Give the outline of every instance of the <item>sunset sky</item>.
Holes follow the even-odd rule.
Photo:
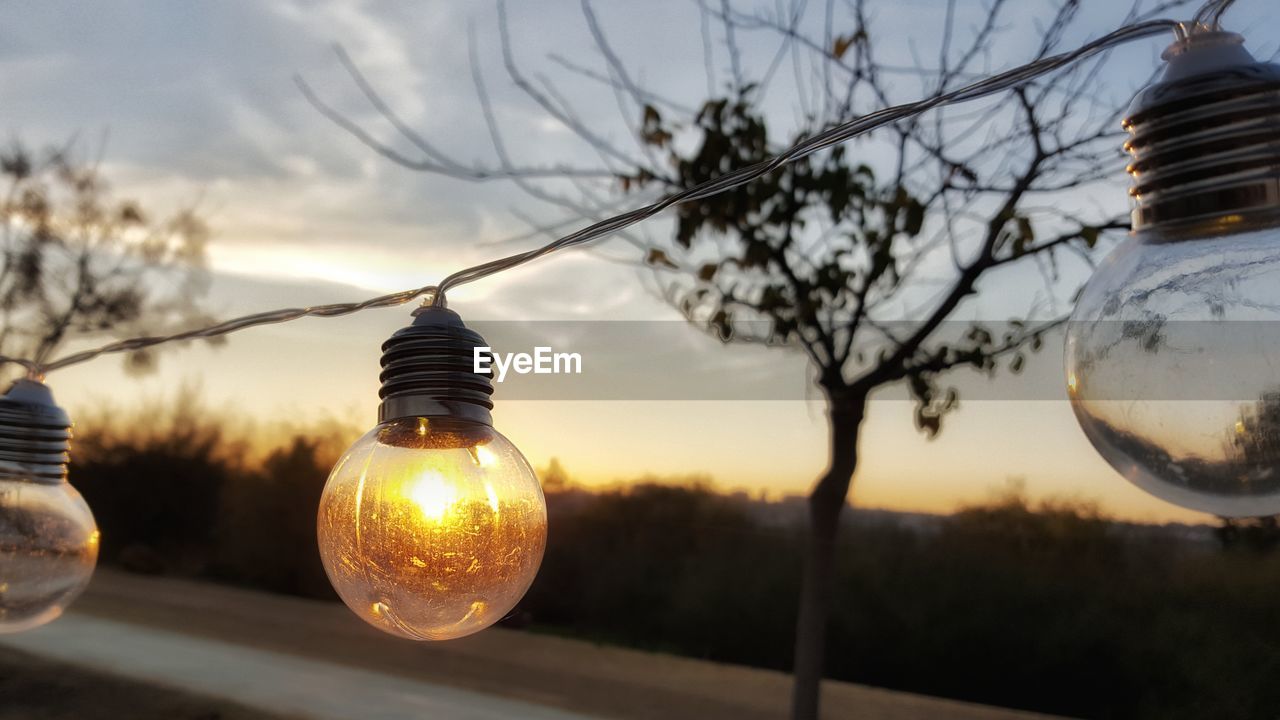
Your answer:
[[[103,173],[119,192],[158,210],[196,203],[215,231],[209,254],[214,283],[204,305],[219,318],[278,307],[348,301],[434,282],[452,271],[538,242],[499,243],[528,231],[524,216],[561,220],[502,181],[478,184],[409,171],[378,156],[315,112],[293,84],[299,73],[327,100],[384,138],[392,137],[335,59],[333,43],[339,43],[417,131],[466,160],[491,162],[492,151],[483,127],[468,64],[468,27],[514,153],[531,163],[591,161],[587,150],[525,99],[503,75],[493,3],[320,3],[239,1],[213,4],[10,2],[0,32],[0,131],[36,146],[77,137],[86,156],[103,155]],[[577,479],[602,484],[647,475],[708,475],[721,488],[788,493],[804,491],[825,463],[826,443],[821,404],[813,400],[763,401],[509,400],[499,386],[496,425],[539,467],[556,456]],[[908,402],[876,402],[862,440],[863,456],[854,494],[858,505],[946,512],[1018,477],[1035,496],[1070,495],[1099,500],[1115,516],[1155,521],[1206,519],[1149,497],[1114,474],[1077,429],[1063,389],[1055,386],[1027,400],[971,400],[932,442],[914,431]],[[110,402],[174,396],[182,383],[197,385],[209,404],[265,418],[336,418],[369,428],[375,420],[379,344],[408,319],[406,308],[250,330],[221,347],[190,346],[164,353],[157,373],[137,380],[122,373],[120,360],[108,358],[50,376],[53,391],[72,412]],[[571,252],[451,293],[450,304],[470,322],[517,320],[675,320],[675,312],[653,295],[651,274],[589,253]],[[597,3],[601,21],[640,82],[693,106],[706,97],[702,35],[695,3]],[[588,124],[612,138],[626,140],[614,98],[606,89],[569,77],[547,57],[553,52],[587,65],[599,64],[577,2],[510,3],[512,42],[531,72],[557,76]],[[908,0],[882,4],[877,24],[907,64],[938,32],[940,2]],[[1122,104],[1156,65],[1165,42],[1158,38],[1117,51],[1108,66],[1103,90]],[[1018,278],[1008,278],[969,310],[972,316],[999,321],[1023,312]],[[1088,0],[1067,46],[1118,27],[1124,7]],[[1276,28],[1280,17],[1273,0],[1242,0],[1229,16],[1231,28]],[[1015,31],[988,62],[991,71],[1018,64],[1033,50]],[[689,363],[725,362],[727,350],[689,328]],[[1057,378],[1061,355],[1053,346],[1036,359],[1034,377]],[[748,68],[766,62],[771,46],[741,38]],[[757,359],[792,371],[803,382],[805,363],[781,352]],[[1272,30],[1249,40],[1256,55],[1271,57],[1278,37]],[[797,113],[781,89],[769,107],[784,123]],[[1025,22],[1035,23],[1042,4],[1027,2]],[[600,252],[625,257],[627,246],[613,242]],[[1125,179],[1116,177],[1114,202],[1123,204]],[[638,376],[634,397],[645,397],[645,377]]]

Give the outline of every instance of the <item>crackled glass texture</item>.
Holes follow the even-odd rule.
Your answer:
[[[344,602],[365,621],[389,633],[416,640],[443,640],[472,634],[502,619],[524,595],[538,570],[545,547],[547,519],[543,492],[528,462],[510,442],[490,426],[451,419],[404,418],[379,425],[355,443],[334,468],[325,487],[319,511],[318,536],[321,557],[332,584]]]
[[[1075,414],[1090,441],[1114,468],[1143,490],[1185,508],[1231,517],[1280,514],[1280,228],[1210,238],[1165,242],[1128,240],[1101,264],[1081,295],[1067,331],[1066,360],[1067,384]]]
[[[66,482],[45,483],[13,478],[0,479],[0,633],[21,632],[44,624],[57,618],[88,584],[95,568],[99,543],[99,534],[92,514],[79,493]]]

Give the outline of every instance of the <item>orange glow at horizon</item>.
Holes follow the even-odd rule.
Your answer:
[[[572,480],[591,486],[633,482],[648,475],[673,480],[701,477],[717,489],[778,497],[806,493],[827,462],[826,427],[820,402],[680,401],[511,401],[496,397],[495,421],[538,469],[557,457]],[[1149,522],[1213,522],[1210,517],[1174,507],[1137,490],[1099,457],[1078,427],[1064,389],[1062,401],[968,401],[946,419],[939,439],[928,441],[914,430],[909,402],[874,401],[862,435],[860,466],[851,493],[855,503],[864,507],[945,513],[967,503],[980,502],[1012,478],[1024,479],[1030,497],[1077,496],[1095,500],[1113,517]],[[58,375],[58,394],[72,415],[90,417],[103,406],[102,387],[128,390],[115,402],[136,403],[138,397],[169,400],[199,372],[202,396],[217,404],[234,397],[239,404],[229,418],[242,411],[264,419],[254,449],[263,452],[288,439],[298,426],[270,430],[272,418],[313,417],[348,428],[344,441],[355,439],[349,428],[372,426],[376,408],[378,343],[404,323],[393,313],[378,328],[341,320],[325,321],[369,336],[334,346],[330,324],[317,329],[316,343],[272,336],[273,329],[244,335],[218,350],[199,345],[182,349],[183,362],[162,362],[157,373],[139,378],[126,375],[119,365],[107,362],[70,368]],[[290,366],[290,382],[279,382],[284,348],[310,359]],[[327,391],[311,396],[297,393],[297,387],[324,387]],[[480,447],[468,464],[485,463],[487,448]],[[313,362],[323,348],[325,361]],[[350,372],[368,366],[369,373]]]
[[[539,469],[557,458],[572,481],[589,488],[615,487],[642,480],[678,483],[703,482],[720,492],[743,492],[770,500],[807,494],[828,460],[821,405],[781,402],[598,403],[506,402],[499,407],[503,426]],[[874,401],[860,440],[861,453],[849,500],[857,507],[943,514],[990,500],[1014,481],[1024,485],[1029,499],[1064,498],[1097,501],[1112,518],[1142,522],[1214,522],[1212,517],[1174,506],[1145,494],[1118,474],[1095,452],[1079,428],[1068,401],[971,401],[945,420],[941,436],[929,441],[912,428],[910,402]],[[698,442],[689,442],[691,428],[696,428]],[[617,428],[619,438],[603,429]],[[570,445],[565,437],[581,439]]]

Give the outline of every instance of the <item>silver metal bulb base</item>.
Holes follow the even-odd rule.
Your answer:
[[[1174,44],[1163,54],[1168,63],[1159,82],[1140,92],[1131,105],[1124,125],[1131,135],[1124,147],[1133,157],[1128,169],[1135,182],[1129,194],[1134,198],[1133,226],[1138,235],[1162,242],[1251,231],[1280,224],[1280,65],[1258,62],[1243,46],[1240,35],[1202,28]]]
[[[66,481],[69,444],[72,436],[70,419],[67,413],[56,404],[48,387],[35,380],[23,379],[15,382],[0,399],[0,479],[11,478],[54,484]]]
[[[426,306],[416,311],[414,323],[397,332],[383,344],[379,422],[409,417],[448,417],[492,425],[492,373],[474,373],[475,348],[488,346],[479,334],[467,327],[455,312],[439,306]]]

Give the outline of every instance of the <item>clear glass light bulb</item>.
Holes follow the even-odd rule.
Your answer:
[[[66,482],[66,466],[71,422],[64,410],[57,406],[49,389],[43,383],[31,378],[16,381],[0,399],[0,633],[21,632],[55,620],[87,586],[95,569],[100,536],[95,521],[82,496]]]
[[[1156,496],[1191,509],[1229,517],[1280,515],[1280,143],[1275,142],[1280,110],[1280,65],[1257,62],[1244,47],[1242,36],[1201,25],[1185,31],[1163,55],[1167,63],[1160,80],[1136,95],[1125,120],[1134,206],[1134,233],[1102,263],[1083,290],[1066,332],[1066,385],[1081,428],[1103,457],[1132,483]]]
[[[90,510],[78,492],[65,481],[53,482],[9,476],[0,479],[0,633],[20,632],[42,625],[59,617],[67,606],[85,589],[91,579],[98,555],[99,533]]]
[[[1163,242],[1158,235],[1130,238],[1107,258],[1084,289],[1068,327],[1066,354],[1067,386],[1075,413],[1089,439],[1107,461],[1138,487],[1178,505],[1222,516],[1280,515],[1280,227],[1252,232]]]
[[[472,634],[500,620],[516,605],[533,581],[545,550],[547,523],[545,500],[538,480],[525,458],[507,439],[488,425],[459,419],[409,417],[381,423],[352,446],[334,468],[323,491],[318,518],[318,538],[322,560],[332,584],[344,602],[365,621],[389,633],[416,640],[443,640]]]

